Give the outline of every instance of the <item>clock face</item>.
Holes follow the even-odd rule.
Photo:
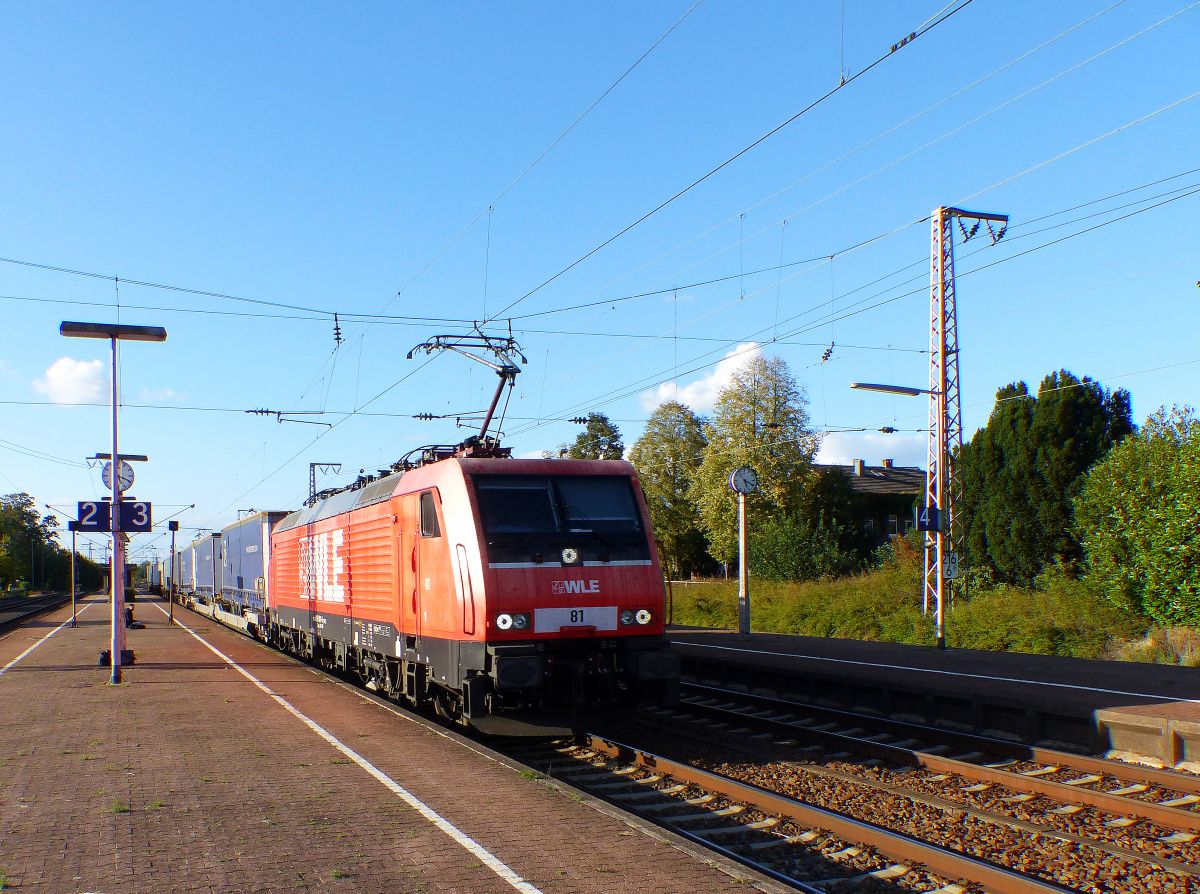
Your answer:
[[[758,480],[757,475],[754,470],[748,467],[742,467],[733,472],[730,478],[730,486],[736,493],[746,494],[754,492],[758,487]]]
[[[118,481],[118,491],[123,492],[129,489],[134,480],[134,474],[132,466],[126,461],[120,460],[117,467]],[[104,464],[102,475],[103,482],[106,487],[112,488],[112,462]]]

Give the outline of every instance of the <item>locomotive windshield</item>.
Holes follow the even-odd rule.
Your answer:
[[[618,476],[518,476],[482,475],[475,478],[475,487],[490,561],[494,563],[558,562],[563,549],[574,548],[583,562],[649,560],[648,541],[633,494],[630,479]]]

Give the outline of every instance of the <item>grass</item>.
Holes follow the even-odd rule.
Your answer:
[[[532,770],[524,769],[519,771],[519,775],[523,778],[533,781],[538,781],[546,777],[542,774]]]
[[[161,809],[165,806],[163,801],[156,799],[145,806],[145,810],[157,810]]]
[[[130,806],[119,801],[114,801],[111,805],[109,809],[112,814],[126,814],[130,812]]]
[[[331,872],[331,877],[336,880],[350,879],[354,877],[353,874],[348,871],[339,869],[336,869]]]
[[[1147,619],[1115,607],[1084,581],[1051,572],[1042,577],[1035,588],[1000,586],[976,590],[949,611],[946,618],[946,639],[951,647],[1089,658],[1107,658],[1200,666],[1200,630],[1154,628]],[[753,631],[931,646],[935,641],[934,620],[920,612],[922,558],[918,550],[901,540],[894,557],[877,570],[827,581],[798,582],[751,581],[751,614]],[[673,624],[706,628],[737,629],[737,585],[735,580],[707,580],[673,584]]]

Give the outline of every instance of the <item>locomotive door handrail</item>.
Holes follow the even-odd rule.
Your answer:
[[[422,631],[420,571],[420,536],[418,531],[412,542],[410,564],[412,575],[412,584],[411,605],[413,617],[414,634],[419,637]]]
[[[462,609],[462,628],[464,635],[475,635],[475,613],[473,589],[466,547],[461,543],[456,545],[458,588],[459,598]]]

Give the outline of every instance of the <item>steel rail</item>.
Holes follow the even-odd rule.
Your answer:
[[[619,760],[629,761],[652,772],[666,774],[679,781],[689,783],[734,800],[751,804],[766,813],[785,816],[805,826],[826,829],[841,838],[870,846],[891,859],[922,866],[934,873],[954,879],[968,879],[986,887],[991,894],[1059,894],[1070,889],[1022,875],[976,858],[937,847],[899,833],[817,807],[747,784],[601,737],[589,735],[585,737],[589,749]]]

